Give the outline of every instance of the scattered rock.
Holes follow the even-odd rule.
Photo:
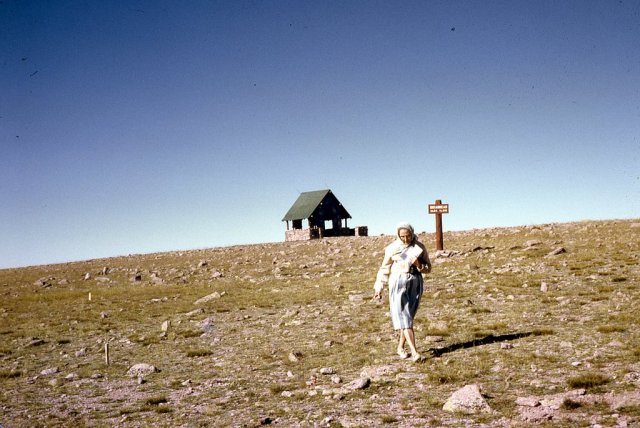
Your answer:
[[[208,261],[203,260],[198,263],[198,268],[202,268],[208,266]]]
[[[547,292],[548,290],[548,286],[546,282],[542,282],[540,288],[541,291],[543,292]]]
[[[366,389],[371,383],[371,379],[368,377],[361,377],[352,381],[344,386],[343,389],[349,391],[353,391],[357,390]]]
[[[563,247],[559,247],[548,253],[546,257],[550,257],[558,255],[564,253],[566,253],[566,249]]]
[[[219,299],[222,295],[217,291],[201,298],[194,302],[195,305],[200,305],[208,302],[215,299]]]
[[[336,373],[335,369],[334,369],[330,367],[324,367],[320,369],[320,374],[327,375],[331,375]]]
[[[40,278],[33,283],[33,285],[38,286],[43,288],[47,288],[52,286],[52,281],[56,279],[52,277],[51,278],[43,277],[44,278]]]
[[[139,363],[134,365],[128,370],[127,375],[131,377],[135,377],[148,375],[159,371],[155,366],[145,363]]]
[[[87,274],[86,272],[83,279],[85,280],[87,280],[91,279],[91,275],[88,271]]]
[[[202,333],[208,334],[213,333],[214,329],[215,329],[214,318],[212,317],[208,317],[200,322],[200,329],[204,332]]]
[[[453,393],[443,406],[443,410],[449,412],[456,413],[473,414],[483,412],[491,412],[491,409],[486,401],[480,392],[478,385],[472,384],[464,387]]]
[[[539,406],[540,402],[537,398],[533,397],[518,397],[516,400],[516,404],[520,406],[533,407]]]
[[[32,347],[39,346],[45,343],[45,341],[41,339],[37,338],[33,338],[27,343],[26,347]]]
[[[51,368],[45,369],[40,372],[41,375],[46,376],[54,374],[59,372],[59,371],[58,367],[53,367]]]
[[[289,353],[288,356],[289,361],[294,362],[298,362],[302,356],[301,352],[293,351]]]
[[[211,275],[211,277],[215,279],[216,278],[220,278],[224,276],[221,272],[217,271],[214,271]]]
[[[169,328],[170,328],[171,322],[169,320],[165,320],[162,324],[161,327],[161,331],[164,332],[168,332]]]

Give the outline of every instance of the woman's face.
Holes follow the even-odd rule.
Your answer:
[[[398,235],[401,241],[405,244],[410,244],[412,240],[412,232],[407,229],[400,229],[398,233]]]

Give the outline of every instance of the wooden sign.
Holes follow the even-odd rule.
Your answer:
[[[434,204],[428,204],[428,210],[430,214],[435,214],[436,224],[436,249],[441,251],[444,250],[443,239],[442,218],[442,214],[449,213],[449,204],[443,204],[441,200],[436,200]]]
[[[449,204],[430,204],[429,203],[428,208],[430,214],[442,214],[449,213]]]

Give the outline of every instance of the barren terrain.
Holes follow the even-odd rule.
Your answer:
[[[0,424],[6,428],[44,426],[301,426],[366,427],[463,426],[472,427],[577,426],[640,427],[640,220],[620,220],[500,228],[445,233],[445,253],[434,254],[433,234],[419,235],[430,250],[434,268],[425,278],[426,291],[415,324],[418,347],[427,358],[419,363],[398,359],[386,304],[371,301],[373,283],[384,249],[393,236],[334,238],[305,242],[278,243],[141,255],[25,268],[0,270]],[[447,411],[442,408],[452,394],[468,385],[478,385],[488,408]]]

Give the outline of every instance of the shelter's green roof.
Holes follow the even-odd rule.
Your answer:
[[[286,214],[282,220],[282,221],[297,220],[309,218],[309,217],[324,198],[328,194],[332,191],[329,189],[314,191],[302,192]]]

